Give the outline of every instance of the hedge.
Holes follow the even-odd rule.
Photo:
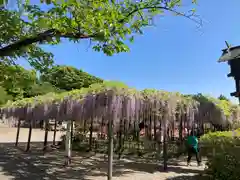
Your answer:
[[[234,131],[213,132],[203,135],[200,140],[202,146],[201,148],[201,152],[202,156],[207,156],[207,166],[206,173],[211,176],[214,180],[239,180],[240,178],[240,129],[238,129]]]

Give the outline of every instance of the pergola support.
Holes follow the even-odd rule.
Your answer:
[[[20,129],[21,121],[22,120],[18,119],[17,131],[16,136],[16,140],[15,145],[17,148],[19,139]]]
[[[49,124],[49,120],[47,120],[49,119],[45,120],[45,134],[43,147],[43,151],[46,151],[47,150],[48,140],[48,136]]]
[[[168,126],[167,119],[166,120],[167,116],[166,115],[162,118],[164,118],[163,120],[164,124],[163,131],[163,160],[164,158],[163,167],[164,171],[168,171],[167,170],[168,165],[167,167],[168,156],[167,152],[168,146],[168,138],[167,140],[168,136],[167,130]]]
[[[65,144],[66,156],[65,165],[68,166],[71,162],[71,139],[72,125],[71,126],[72,122],[71,124],[72,121],[68,120],[67,123],[67,128],[66,137]]]
[[[27,153],[30,149],[30,145],[32,133],[32,119],[30,119],[29,122],[29,129],[28,140],[26,150]]]
[[[74,137],[74,126],[75,128],[74,124],[75,125],[73,120],[71,120],[71,129],[70,133],[72,133],[70,135],[71,147],[70,147],[72,151],[72,144]]]
[[[112,176],[113,160],[113,126],[112,119],[109,120],[108,133],[108,180],[112,180]]]
[[[113,140],[114,135],[113,130],[113,121],[114,123],[117,119],[117,113],[115,108],[117,108],[113,106],[115,105],[113,105],[116,99],[116,96],[113,96],[112,102],[108,102],[108,104],[112,104],[110,109],[108,125],[108,176],[107,180],[112,180],[113,170],[113,154],[114,144]]]
[[[55,118],[54,128],[53,141],[53,146],[56,146],[56,138],[57,124],[57,119]]]

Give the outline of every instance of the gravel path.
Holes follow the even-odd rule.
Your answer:
[[[106,180],[107,168],[107,160],[103,155],[86,153],[73,153],[73,157],[72,164],[68,167],[64,167],[64,152],[56,150],[45,154],[37,148],[42,147],[42,142],[33,148],[30,153],[26,153],[14,147],[13,143],[8,142],[15,142],[16,129],[12,128],[0,128],[0,179],[3,180],[74,180]],[[113,175],[114,175],[113,180],[179,180],[183,179],[188,180],[197,180],[196,175],[203,171],[204,167],[197,167],[196,163],[193,160],[192,166],[187,167],[183,159],[169,161],[168,172],[163,172],[161,164],[147,162],[141,159],[132,161],[125,159],[114,161]],[[44,135],[44,131],[34,129],[32,141],[38,142],[43,141]],[[21,129],[21,136],[20,134],[22,144],[26,142],[28,130]],[[57,137],[61,137],[59,133]],[[49,136],[52,137],[51,133]]]

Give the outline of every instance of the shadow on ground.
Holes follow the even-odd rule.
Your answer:
[[[181,176],[167,178],[166,180],[210,180],[212,179],[208,176],[198,175],[189,176],[185,175],[179,175]]]
[[[80,180],[88,180],[91,178],[95,179],[100,176],[106,176],[107,172],[107,156],[99,154],[87,153],[73,153],[72,164],[68,167],[64,167],[64,152],[59,150],[49,151],[45,153],[39,149],[39,144],[37,147],[37,143],[32,147],[31,152],[27,153],[14,147],[14,144],[10,143],[2,143],[0,146],[0,179],[5,180],[4,177],[7,179],[24,180],[63,180],[67,179]],[[152,163],[147,163],[140,159],[134,161],[130,160],[123,159],[114,161],[113,176],[121,176],[126,174],[130,174],[136,172],[140,172],[153,173],[161,171],[163,169],[160,164]],[[168,172],[182,173],[186,174],[191,173],[195,173],[196,174],[201,172],[201,170],[195,169],[189,169],[183,168],[183,166],[179,164],[180,160],[172,160],[169,164]],[[23,147],[24,143],[19,146]],[[170,179],[173,180],[179,180],[177,179]],[[41,146],[44,143],[40,143]]]

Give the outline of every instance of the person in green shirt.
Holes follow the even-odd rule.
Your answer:
[[[196,157],[196,159],[199,167],[201,165],[201,161],[199,156],[199,152],[198,139],[194,134],[192,130],[191,132],[187,139],[187,146],[188,152],[187,165],[190,165],[190,162],[193,155],[197,156]]]

